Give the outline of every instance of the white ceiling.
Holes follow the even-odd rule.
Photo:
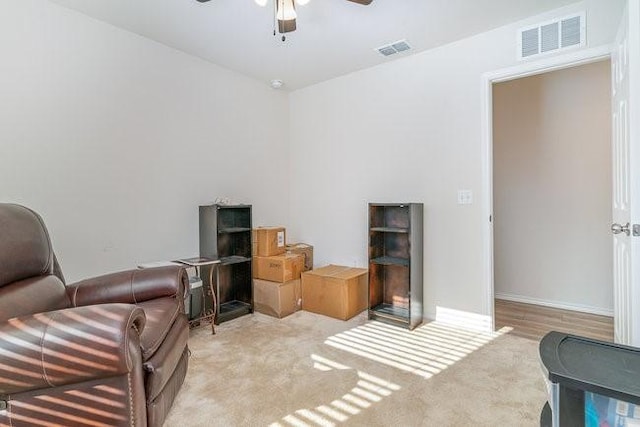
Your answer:
[[[50,0],[56,3],[254,78],[267,84],[273,79],[283,79],[286,89],[293,90],[338,76],[461,39],[539,13],[575,2],[575,0],[375,0],[367,7],[344,0],[311,0],[306,6],[298,6],[297,31],[287,34],[287,40],[282,42],[280,36],[273,37],[273,0],[269,0],[267,7],[260,7],[251,0],[212,0],[207,3],[200,3],[195,0]],[[373,48],[405,38],[414,47],[411,51],[385,58],[376,52]]]

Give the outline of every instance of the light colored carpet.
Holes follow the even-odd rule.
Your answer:
[[[289,427],[322,426],[538,426],[540,411],[546,399],[545,387],[538,360],[537,342],[505,334],[480,333],[455,328],[433,322],[411,331],[367,320],[364,313],[346,322],[302,311],[283,319],[277,319],[256,313],[221,324],[212,336],[209,327],[191,331],[190,348],[192,353],[187,377],[166,422],[165,426],[258,426]]]

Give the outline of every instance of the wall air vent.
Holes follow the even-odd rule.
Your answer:
[[[586,13],[582,12],[581,13],[537,24],[533,26],[529,26],[518,30],[518,60],[527,59],[534,56],[562,50],[578,46],[584,46],[586,43]]]
[[[384,56],[390,56],[395,54],[401,52],[407,51],[411,49],[411,47],[406,40],[400,40],[393,43],[376,48],[375,50]]]

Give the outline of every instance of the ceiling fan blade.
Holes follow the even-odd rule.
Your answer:
[[[374,0],[347,0],[358,4],[365,5],[369,5]]]

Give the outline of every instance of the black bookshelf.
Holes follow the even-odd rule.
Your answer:
[[[253,312],[252,277],[252,243],[251,234],[252,224],[251,205],[221,205],[215,204],[199,207],[200,239],[200,256],[221,260],[213,276],[215,281],[214,286],[217,298],[216,317],[216,324]],[[205,278],[210,276],[204,273]],[[210,268],[205,266],[203,270]]]
[[[423,317],[423,205],[419,203],[409,203],[387,204],[369,203],[369,318],[398,325],[412,329],[422,323]]]

